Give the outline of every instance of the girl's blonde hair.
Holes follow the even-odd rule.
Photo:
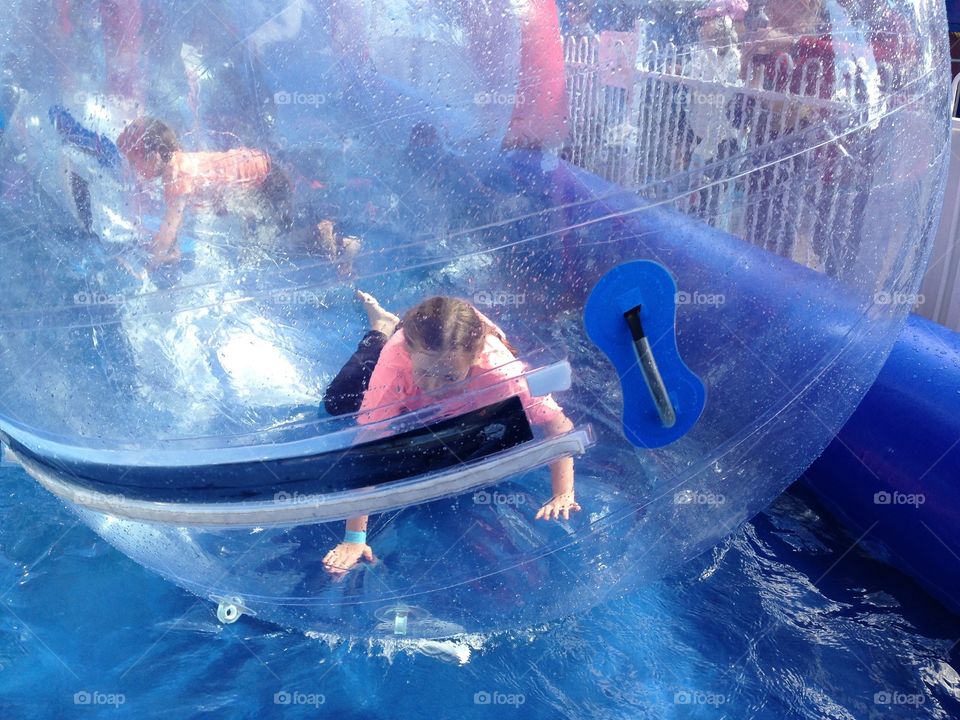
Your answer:
[[[502,332],[485,320],[471,304],[461,299],[443,296],[434,296],[422,302],[408,311],[400,324],[404,332],[405,343],[408,350],[433,353],[462,352],[475,359],[479,356],[487,335],[495,335],[514,355],[517,351],[509,344]]]
[[[174,153],[181,149],[175,132],[167,125],[158,119],[143,117],[133,121],[126,127],[118,138],[117,145],[121,152],[127,155],[133,152],[140,153],[147,156],[154,154],[158,155],[164,165],[170,162]]]

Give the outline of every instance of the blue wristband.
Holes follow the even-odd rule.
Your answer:
[[[344,542],[350,543],[365,544],[367,535],[365,531],[360,531],[346,530],[344,537]]]

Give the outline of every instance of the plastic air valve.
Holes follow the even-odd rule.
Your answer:
[[[634,446],[645,449],[659,448],[679,440],[691,430],[700,418],[706,403],[706,390],[702,381],[683,361],[677,343],[677,285],[669,271],[658,263],[650,261],[631,261],[613,268],[596,283],[584,307],[584,324],[590,338],[612,363],[620,380],[623,399],[622,423],[624,435]]]
[[[233,624],[244,614],[252,616],[257,614],[246,607],[243,600],[238,596],[231,596],[227,597],[219,596],[210,596],[210,599],[218,603],[217,610],[217,618],[220,623],[225,624]]]

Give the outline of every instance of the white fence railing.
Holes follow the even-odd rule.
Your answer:
[[[921,290],[923,301],[917,309],[917,313],[960,333],[960,160],[960,118],[954,116],[951,120],[950,142],[951,146],[951,159],[939,229]],[[953,81],[953,107],[956,114],[960,98],[960,74]]]
[[[565,152],[572,163],[653,200],[668,199],[685,212],[762,247],[833,275],[842,275],[855,258],[859,244],[860,220],[872,180],[870,115],[881,111],[876,98],[888,96],[901,80],[891,66],[868,68],[851,62],[838,64],[815,58],[798,64],[787,54],[754,57],[742,64],[736,50],[728,56],[701,50],[682,51],[671,43],[661,48],[654,43],[639,52],[631,46],[631,35],[622,32],[615,37],[567,37],[565,43],[571,135]]]

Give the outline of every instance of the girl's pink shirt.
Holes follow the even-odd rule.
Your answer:
[[[463,401],[462,408],[455,403],[451,407],[452,412],[461,412],[485,406],[514,395],[519,396],[531,425],[544,425],[562,415],[562,410],[550,396],[533,397],[522,374],[524,369],[522,364],[497,336],[487,333],[479,358],[469,371],[466,384],[460,395],[469,393],[471,399]],[[360,424],[368,424],[390,419],[402,413],[418,410],[430,404],[432,399],[424,394],[415,383],[411,358],[405,344],[403,330],[399,329],[385,344],[373,373],[357,418]],[[474,391],[490,388],[490,392],[474,396]]]
[[[175,152],[167,165],[163,177],[166,202],[186,197],[192,202],[200,204],[230,188],[250,188],[262,185],[271,171],[271,159],[265,152],[246,148],[225,151],[207,152]]]

